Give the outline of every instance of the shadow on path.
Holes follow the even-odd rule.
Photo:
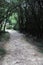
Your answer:
[[[36,36],[29,35],[25,35],[26,41],[27,41],[34,46],[36,46],[37,47],[39,52],[42,53],[43,53],[43,39],[35,37]]]

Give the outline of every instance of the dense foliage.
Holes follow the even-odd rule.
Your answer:
[[[27,33],[31,34],[35,36],[37,35],[37,37],[41,37],[43,33],[43,1],[41,0],[26,0],[22,3],[21,4],[20,8],[19,6],[20,12],[20,30]]]
[[[43,0],[0,0],[0,29],[1,31],[3,22],[5,22],[4,27],[4,31],[5,29],[6,23],[9,19],[10,15],[11,17],[13,13],[18,13],[18,20],[17,21],[19,25],[19,29],[21,32],[25,32],[31,34],[35,36],[37,35],[37,37],[41,37],[43,33]],[[16,25],[14,25],[13,30],[15,26]],[[15,17],[15,19],[16,19],[16,18]]]

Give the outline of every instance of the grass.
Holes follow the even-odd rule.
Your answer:
[[[1,31],[0,34],[0,59],[5,56],[6,52],[6,50],[5,50],[3,45],[2,42],[4,43],[8,41],[10,37],[10,34],[7,32],[5,32]],[[1,46],[2,44],[2,48]]]
[[[7,32],[5,32],[1,31],[0,34],[0,41],[4,42],[2,41],[8,41],[10,37],[10,34]]]
[[[0,56],[4,56],[6,53],[5,49],[4,48],[0,48]]]

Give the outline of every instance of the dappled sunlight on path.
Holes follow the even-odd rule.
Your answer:
[[[4,58],[3,57],[2,65],[43,65],[43,53],[42,55],[39,51],[38,53],[38,48],[37,47],[33,45],[33,46],[28,42],[25,40],[25,36],[22,34],[16,31],[12,30],[5,30],[8,31],[10,34],[10,40],[4,45],[4,49],[5,48],[7,53],[6,54]]]

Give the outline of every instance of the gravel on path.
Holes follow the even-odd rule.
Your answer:
[[[6,54],[2,61],[2,65],[43,65],[43,54],[39,52],[38,53],[38,48],[35,46],[26,41],[26,40],[23,34],[20,33],[16,31],[12,30],[8,30],[8,31],[10,34],[10,40],[4,45],[4,49],[5,48],[7,53]],[[1,64],[0,63],[0,65],[1,65]]]

